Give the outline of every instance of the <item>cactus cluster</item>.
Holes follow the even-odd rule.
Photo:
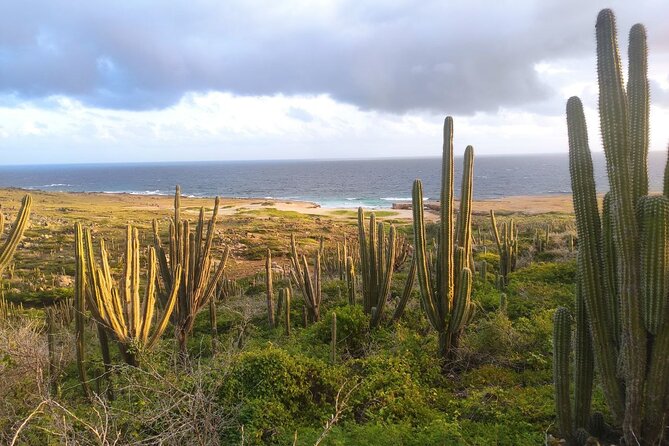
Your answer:
[[[128,225],[126,232],[126,243],[124,273],[119,286],[113,279],[110,268],[108,254],[104,240],[100,241],[99,265],[95,258],[91,234],[89,230],[82,232],[78,223],[75,233],[77,263],[76,291],[75,295],[80,299],[84,295],[87,306],[96,322],[108,332],[119,345],[122,356],[127,363],[137,367],[138,361],[136,353],[138,349],[151,349],[165,330],[176,304],[181,277],[178,273],[170,291],[164,307],[154,323],[157,304],[156,292],[157,276],[157,262],[154,248],[150,247],[143,299],[141,295],[140,274],[140,250],[137,230]],[[182,268],[177,266],[177,274]]]
[[[187,340],[193,328],[197,314],[207,305],[214,294],[223,275],[230,248],[226,247],[216,267],[212,249],[214,232],[219,206],[219,197],[215,199],[214,208],[209,222],[205,223],[204,208],[200,208],[199,219],[193,232],[188,221],[181,218],[180,196],[181,197],[180,187],[176,186],[174,205],[174,217],[170,222],[168,243],[164,246],[159,235],[157,220],[153,220],[154,244],[163,282],[158,292],[164,306],[168,303],[169,290],[173,289],[173,284],[179,283],[176,308],[172,314],[172,321],[175,325],[177,338],[182,356],[187,357]]]
[[[501,224],[501,232],[498,227],[494,211],[491,208],[490,212],[491,224],[499,256],[499,274],[500,278],[499,282],[500,288],[504,289],[508,285],[509,275],[511,272],[515,271],[516,267],[518,252],[518,231],[512,218],[508,224],[505,222]]]
[[[306,256],[298,254],[297,246],[294,235],[295,234],[291,234],[290,258],[291,262],[291,279],[299,288],[304,298],[306,311],[305,318],[305,327],[307,322],[316,322],[320,320],[320,307],[322,298],[321,287],[321,262],[320,249],[315,255],[313,280],[312,278]]]
[[[565,397],[557,400],[563,436],[570,437],[580,428],[585,428],[591,395],[588,384],[594,365],[586,354],[590,340],[606,401],[617,425],[621,427],[627,444],[660,444],[667,423],[666,416],[669,400],[669,322],[666,318],[669,265],[669,199],[666,195],[648,196],[647,162],[649,101],[647,71],[646,28],[638,24],[632,27],[629,38],[629,71],[627,88],[623,85],[622,67],[617,42],[615,18],[611,10],[605,9],[599,13],[596,26],[600,121],[610,189],[604,201],[603,212],[599,214],[585,119],[580,99],[572,96],[567,103],[570,168],[578,235],[578,269],[583,305],[577,305],[577,326],[574,416],[572,423],[565,419],[567,413]],[[587,318],[591,340],[585,333],[579,341],[578,325]],[[566,357],[560,353],[555,360],[565,361]],[[556,337],[556,348],[561,348],[561,340]],[[565,386],[556,381],[556,388],[561,389]]]
[[[439,355],[447,360],[453,359],[454,351],[459,346],[459,339],[464,328],[472,317],[474,308],[471,302],[472,273],[470,268],[472,243],[471,228],[471,213],[473,170],[473,146],[468,146],[465,151],[460,206],[456,224],[454,229],[455,212],[453,194],[454,189],[453,156],[453,121],[451,117],[446,117],[444,125],[444,138],[441,183],[439,230],[436,251],[432,257],[428,251],[425,226],[422,183],[419,179],[414,181],[412,201],[416,268],[423,308],[432,327],[439,333]],[[431,257],[437,261],[433,268]]]
[[[388,236],[386,236],[383,222],[376,222],[375,213],[370,214],[369,230],[365,232],[365,220],[363,208],[358,208],[358,220],[360,263],[360,268],[362,277],[363,299],[363,310],[370,315],[370,327],[376,327],[380,323],[390,290],[394,269],[396,242],[396,235],[395,228],[391,224]]]

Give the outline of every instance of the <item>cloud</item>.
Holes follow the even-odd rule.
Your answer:
[[[602,4],[572,0],[497,2],[474,0],[413,2],[408,0],[380,2],[354,0],[328,1],[197,0],[186,2],[169,1],[65,2],[26,0],[0,4],[0,92],[24,99],[39,99],[55,95],[68,96],[92,107],[133,110],[163,109],[177,103],[189,92],[221,91],[240,96],[325,95],[363,109],[398,113],[419,110],[466,115],[545,103],[561,95],[535,66],[559,58],[592,58],[594,19]],[[667,1],[616,2],[612,5],[621,19],[621,30],[629,28],[628,18],[646,23],[651,35],[651,52],[669,53],[669,34],[663,22],[669,14]]]

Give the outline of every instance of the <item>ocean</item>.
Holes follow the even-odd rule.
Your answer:
[[[14,166],[0,166],[0,187],[14,187],[37,190],[143,194],[173,194],[175,185],[180,183],[183,194],[198,197],[216,196],[252,198],[267,198],[312,201],[324,207],[359,207],[386,208],[397,202],[410,201],[413,179],[423,179],[425,197],[438,200],[441,158],[410,159],[264,161],[228,161],[161,163],[89,164]],[[474,199],[499,198],[509,196],[562,194],[571,192],[567,154],[503,156],[477,156],[474,165]],[[651,179],[651,190],[661,190],[666,154],[662,152],[651,152],[649,156],[649,168]],[[597,188],[604,193],[608,187],[603,153],[594,153],[593,158]],[[462,158],[455,158],[456,198],[459,194]]]

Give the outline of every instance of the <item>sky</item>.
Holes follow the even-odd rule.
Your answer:
[[[598,10],[608,6],[616,12],[622,56],[626,60],[627,34],[634,22],[647,26],[651,88],[651,150],[666,150],[669,137],[669,1],[663,0],[616,0],[607,2],[575,0],[377,0],[211,0],[169,1],[117,0],[113,2],[57,0],[0,1],[0,164],[340,158],[440,156],[443,117],[454,116],[456,154],[470,143],[478,155],[557,153],[568,151],[564,111],[567,98],[578,94],[585,104],[592,150],[601,150],[598,128],[594,25]]]

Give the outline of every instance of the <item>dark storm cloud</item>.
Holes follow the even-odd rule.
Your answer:
[[[124,109],[164,108],[176,102],[186,91],[228,91],[239,95],[304,94],[325,94],[360,107],[401,113],[417,109],[464,114],[535,103],[551,98],[555,92],[542,82],[534,68],[537,63],[563,58],[591,57],[594,46],[594,20],[601,4],[573,0],[551,1],[425,1],[363,2],[354,0],[337,2],[232,1],[148,2],[139,1],[89,2],[27,0],[0,4],[0,91],[24,98],[38,98],[56,94],[68,95],[94,106]],[[622,19],[645,22],[651,32],[663,33],[661,51],[668,51],[669,38],[661,20],[669,15],[669,2],[620,2],[609,3]]]

